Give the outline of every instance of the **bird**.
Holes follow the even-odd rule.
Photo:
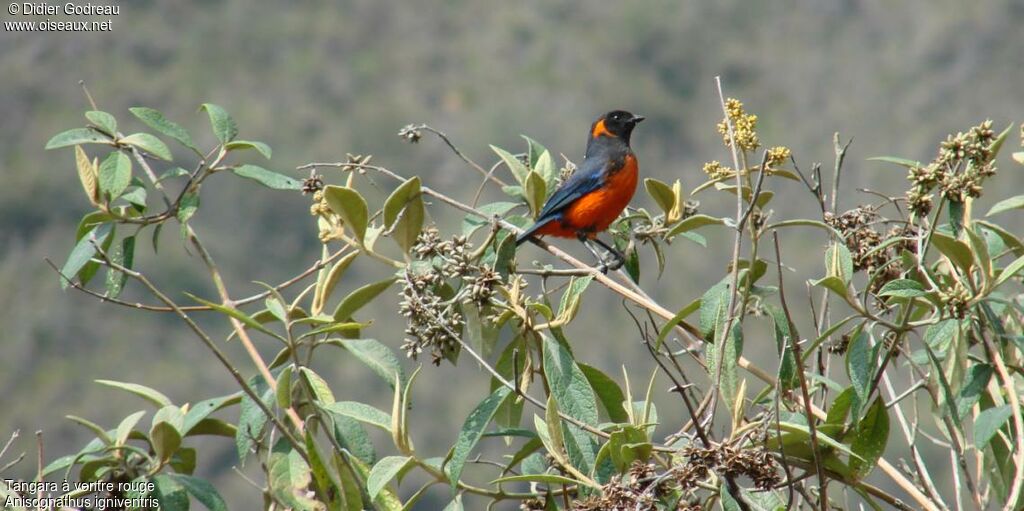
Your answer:
[[[584,159],[576,171],[549,197],[532,225],[516,237],[516,245],[545,236],[576,238],[584,244],[599,261],[601,271],[616,270],[626,261],[623,255],[597,237],[598,233],[605,231],[618,217],[631,201],[638,184],[638,161],[630,145],[632,131],[645,117],[622,110],[615,110],[602,115],[591,125]],[[605,261],[591,243],[597,243],[616,259],[610,263]]]

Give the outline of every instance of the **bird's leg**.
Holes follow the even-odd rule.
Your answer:
[[[591,238],[585,233],[581,232],[577,236],[580,242],[589,249],[599,263],[597,267],[601,272],[606,274],[610,270],[615,271],[622,266],[625,260],[621,253],[606,244],[600,240],[595,238]],[[606,258],[593,244],[595,241],[611,255],[615,258],[609,263]]]
[[[614,247],[607,244],[595,236],[591,241],[595,242],[610,253],[615,259],[610,269],[614,271],[620,268],[625,263],[625,256]]]
[[[578,240],[588,249],[597,260],[599,264],[595,267],[601,272],[606,274],[608,272],[609,266],[600,252],[590,243],[590,239],[584,231],[577,234]]]

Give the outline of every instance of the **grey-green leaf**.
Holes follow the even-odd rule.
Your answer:
[[[341,217],[345,223],[352,231],[358,241],[362,242],[365,236],[369,215],[366,201],[357,191],[352,188],[330,185],[323,190],[325,199],[330,209]]]
[[[45,146],[45,150],[89,143],[105,143],[110,144],[111,140],[95,130],[88,128],[75,128],[60,133],[51,138]]]
[[[258,141],[240,140],[236,140],[229,143],[224,147],[228,150],[247,149],[253,149],[260,153],[266,159],[271,159],[272,153],[271,147],[265,143]]]
[[[204,103],[200,108],[205,110],[209,116],[213,132],[223,145],[233,140],[238,135],[238,129],[236,124],[232,117],[220,106],[210,103]]]
[[[371,470],[367,478],[367,489],[370,499],[374,500],[383,488],[404,469],[412,459],[406,456],[388,456],[378,461]]]
[[[390,431],[392,419],[390,414],[370,405],[353,401],[339,401],[324,407],[325,410],[331,413],[348,417],[370,425],[378,427],[386,431]]]
[[[95,110],[85,112],[85,117],[95,125],[95,126],[108,135],[113,136],[117,133],[117,122],[113,115],[107,112]]]
[[[149,127],[177,141],[183,145],[194,150],[196,149],[188,132],[181,126],[174,122],[167,119],[160,111],[146,107],[133,107],[128,110]]]
[[[453,492],[457,490],[458,485],[464,465],[470,453],[476,445],[486,427],[492,420],[496,411],[511,393],[509,387],[501,386],[479,404],[469,415],[464,423],[454,446],[452,456],[445,468],[445,472],[448,476]]]
[[[205,480],[191,476],[182,474],[170,474],[170,477],[177,481],[181,485],[210,511],[227,511],[226,503],[212,484]]]
[[[983,410],[977,417],[974,424],[974,444],[977,449],[981,450],[985,448],[1000,429],[1013,414],[1012,409],[1008,404]]]
[[[165,161],[172,161],[172,156],[170,150],[166,144],[155,136],[148,133],[141,132],[127,136],[118,142],[129,144],[145,151]]]
[[[878,293],[879,296],[887,296],[905,298],[918,297],[925,296],[927,293],[922,285],[916,281],[908,279],[898,279],[887,282]]]
[[[131,160],[127,155],[120,151],[114,151],[100,164],[99,171],[99,187],[101,194],[105,194],[111,202],[121,195],[131,182]]]
[[[374,339],[339,339],[341,345],[393,387],[396,373],[399,375],[399,379],[402,384],[407,381],[404,370],[400,363],[398,358],[389,347]]]
[[[282,174],[255,165],[245,164],[234,168],[232,171],[235,175],[255,181],[269,188],[281,190],[300,190],[302,187],[302,182],[298,180]]]

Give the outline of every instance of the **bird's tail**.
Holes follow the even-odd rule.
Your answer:
[[[517,246],[532,238],[534,233],[541,228],[545,226],[549,222],[537,222],[523,232],[517,236],[516,241]]]

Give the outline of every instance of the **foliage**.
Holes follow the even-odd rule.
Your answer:
[[[847,148],[835,138],[836,164],[828,192],[819,165],[804,174],[786,146],[761,150],[756,117],[739,100],[722,98],[720,132],[732,163],[708,162],[707,181],[686,195],[681,184],[646,179],[644,189],[658,209],[630,208],[609,231],[628,259],[622,273],[608,276],[543,242],[536,243],[572,268],[526,267],[516,256],[514,237],[575,166],[557,168],[551,152],[530,138],[522,155],[495,147],[497,174],[456,153],[507,198],[477,207],[356,155],[341,163],[308,163],[304,181],[252,164],[234,163],[242,150],[271,157],[266,143],[238,139],[239,126],[221,106],[204,104],[217,144],[203,152],[187,130],[152,108],[132,108],[130,112],[153,131],[123,135],[114,115],[94,109],[86,113],[89,125],[56,134],[46,148],[73,148],[78,177],[94,210],[80,221],[74,249],[60,270],[60,283],[115,304],[138,307],[118,298],[127,285],[138,286],[158,302],[143,306],[177,316],[236,380],[240,392],[181,405],[145,386],[112,381],[99,383],[141,397],[154,407],[147,429],[140,410],[110,428],[73,416],[97,437],[77,453],[52,461],[41,476],[76,473],[81,481],[152,481],[162,508],[186,509],[188,494],[211,510],[225,508],[213,485],[192,476],[200,459],[191,437],[213,435],[234,439],[241,464],[259,462],[267,505],[295,509],[407,509],[436,484],[451,491],[450,509],[462,509],[463,494],[520,502],[524,509],[702,509],[720,503],[724,509],[827,508],[854,494],[873,505],[952,508],[919,459],[916,444],[943,435],[956,466],[956,497],[1016,509],[1024,500],[1024,426],[1018,394],[1024,318],[1017,288],[1024,265],[1024,242],[991,220],[975,218],[971,203],[997,174],[996,158],[1013,129],[995,133],[988,121],[946,140],[931,164],[887,156],[878,159],[905,168],[912,186],[905,196],[880,195],[881,202],[838,213],[834,205]],[[310,195],[323,255],[312,268],[251,298],[233,299],[194,223],[205,181],[217,174],[244,177],[272,189]],[[477,363],[489,384],[448,450],[413,445],[411,411],[419,371],[407,372],[395,348],[415,361],[427,351],[434,365]],[[635,323],[638,343],[623,345],[648,350],[659,371],[616,379],[585,363],[589,355],[572,339],[572,325],[587,295],[600,285],[622,296]],[[675,314],[640,289],[641,253],[651,251],[660,277],[676,279],[663,255],[679,237],[706,247],[711,228],[735,237],[722,280]],[[209,272],[217,295],[179,304],[139,269],[133,255],[139,236],[154,235],[167,223],[177,223],[181,237]],[[309,366],[316,353],[340,348],[392,387],[391,403],[369,403],[352,388],[344,394]],[[822,277],[808,284],[807,297],[786,288],[782,238],[791,234],[822,237]],[[399,286],[408,338],[375,340],[363,307]],[[774,185],[782,180],[804,183],[821,215],[817,218],[771,219]],[[193,309],[221,313],[251,357],[244,370],[229,360],[214,339],[189,317]],[[760,340],[758,317],[770,319],[778,361],[752,361],[743,356],[744,344]],[[690,417],[660,416],[652,398],[667,378]],[[427,221],[433,208],[452,208],[466,215],[461,232],[445,235]],[[734,218],[702,215],[691,196],[711,194],[737,204]],[[347,270],[356,257],[369,257],[395,273],[382,281],[366,282]],[[789,310],[799,296],[817,305],[816,321],[799,329]],[[425,473],[430,481],[413,493],[398,493],[398,485],[411,470]],[[396,181],[383,201],[375,201],[367,191],[380,175]],[[473,453],[504,438],[505,456],[491,461]],[[400,135],[415,143],[428,131],[453,144],[433,128],[410,125]],[[913,446],[907,472],[885,458]],[[989,217],[1019,208],[1023,198],[1000,201]],[[366,427],[387,432],[389,446],[373,444]],[[902,493],[896,495],[867,481],[882,477]],[[268,362],[256,347],[266,344],[280,351]],[[162,176],[152,168],[156,160],[171,162]],[[930,403],[933,414],[920,414],[917,399]],[[630,381],[647,381],[643,394],[635,394]],[[107,273],[102,286],[91,282],[101,269]],[[237,407],[236,422],[222,417]]]

